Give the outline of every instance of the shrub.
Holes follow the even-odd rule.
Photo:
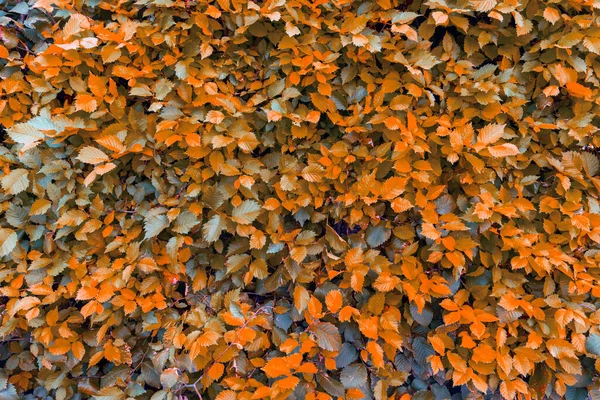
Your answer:
[[[103,0],[3,0],[0,21],[0,123],[3,127],[0,185],[0,399],[262,399],[350,399],[540,398],[600,399],[600,292],[599,115],[600,28],[596,1],[407,0],[291,0],[287,1]]]

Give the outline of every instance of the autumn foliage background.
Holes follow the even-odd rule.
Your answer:
[[[216,0],[74,0],[0,1],[0,399],[339,399],[600,399],[600,234],[599,171],[600,2],[592,0],[365,0]]]

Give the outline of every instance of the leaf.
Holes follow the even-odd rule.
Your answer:
[[[240,224],[245,225],[250,224],[257,218],[260,213],[261,208],[260,204],[253,200],[246,200],[241,203],[239,207],[234,207],[232,214],[232,220]]]
[[[401,283],[401,280],[395,276],[391,276],[388,272],[384,272],[378,277],[373,284],[374,288],[381,292],[388,292],[393,290],[397,285]]]
[[[310,299],[310,295],[308,291],[304,287],[297,285],[294,291],[294,304],[297,310],[301,313],[307,308]]]
[[[338,381],[332,377],[322,374],[317,374],[316,377],[317,382],[323,387],[327,393],[335,398],[345,398],[344,386]]]
[[[160,381],[164,389],[168,390],[172,388],[176,385],[179,380],[179,375],[176,368],[170,368],[163,371],[160,376]]]
[[[65,39],[67,39],[74,35],[78,34],[82,31],[90,28],[90,24],[88,20],[84,15],[75,13],[76,14],[72,14],[68,21],[65,25],[63,29],[63,34]]]
[[[308,310],[310,315],[316,319],[321,318],[323,315],[323,310],[322,303],[315,296],[311,296],[311,297],[308,303]]]
[[[590,176],[594,176],[598,174],[599,171],[600,173],[600,161],[596,155],[588,152],[585,152],[581,154],[584,162],[584,167],[586,171]]]
[[[74,356],[76,358],[79,360],[82,360],[85,354],[85,348],[82,342],[77,341],[72,344],[72,348],[71,349]]]
[[[17,392],[16,388],[15,387],[12,383],[7,383],[7,385],[3,387],[5,388],[0,388],[0,400],[18,400],[21,398]]]
[[[105,153],[98,149],[90,146],[86,146],[80,150],[79,154],[77,158],[79,161],[90,164],[98,164],[104,162],[109,161],[109,157]]]
[[[412,302],[409,307],[412,318],[420,325],[425,326],[429,326],[433,319],[433,311],[428,307],[424,307],[421,313],[419,313],[417,305]]]
[[[6,192],[8,194],[15,195],[20,193],[24,191],[29,187],[28,170],[21,168],[10,171],[10,173],[2,177],[1,181],[2,187]]]
[[[282,376],[290,376],[291,372],[286,359],[280,357],[276,357],[270,359],[262,369],[269,378],[276,378]]]
[[[85,111],[89,113],[93,112],[97,109],[98,105],[97,101],[96,101],[95,97],[89,94],[78,94],[75,104],[75,109]]]
[[[188,234],[192,228],[198,224],[199,222],[194,213],[186,211],[178,215],[176,219],[174,224],[173,231],[182,234]]]
[[[342,346],[341,338],[337,327],[331,323],[323,322],[318,322],[312,326],[311,331],[315,334],[317,341],[318,346],[325,350],[332,351],[339,351]]]
[[[393,15],[391,22],[394,24],[396,23],[405,24],[409,23],[418,17],[420,15],[414,12],[395,12]]]
[[[10,229],[0,228],[0,257],[4,257],[11,253],[14,248],[17,246],[18,236],[16,232]]]
[[[94,395],[91,398],[95,400],[125,400],[126,396],[122,390],[117,387],[106,387],[101,389]]]
[[[368,379],[368,375],[367,371],[365,367],[362,363],[356,363],[348,366],[343,369],[341,373],[341,381],[345,389],[354,388],[358,388],[362,386],[366,383]]]
[[[588,389],[584,387],[577,387],[569,386],[566,391],[565,396],[564,396],[566,400],[587,400],[588,398]]]
[[[203,237],[207,242],[211,243],[217,241],[219,238],[226,225],[223,217],[218,214],[214,214],[202,227],[202,233]]]
[[[303,262],[307,255],[307,251],[306,247],[302,246],[295,246],[290,252],[290,257],[299,264]]]
[[[496,158],[509,156],[516,155],[520,153],[519,149],[513,144],[505,143],[505,144],[488,147],[488,150],[491,155]]]
[[[276,384],[279,387],[286,389],[293,389],[297,386],[300,381],[300,379],[294,376],[292,376],[277,381]]]
[[[341,292],[338,290],[332,290],[326,294],[325,303],[330,312],[335,313],[340,310],[343,304],[343,300]]]
[[[600,356],[600,335],[596,334],[590,334],[586,340],[585,348],[587,352],[596,355]]]
[[[478,139],[482,144],[487,145],[492,144],[501,139],[504,133],[505,124],[490,124],[485,127],[479,131],[479,135]]]
[[[380,223],[375,226],[371,225],[367,228],[366,233],[366,240],[370,247],[379,247],[389,239],[391,235],[391,230],[387,228],[384,223]]]
[[[37,142],[41,141],[46,137],[40,130],[35,128],[29,123],[21,123],[16,125],[6,130],[11,139],[18,143],[26,145],[31,145]]]
[[[198,344],[201,346],[205,347],[212,346],[216,344],[217,344],[219,337],[220,337],[218,333],[210,330],[208,330],[198,338]]]
[[[153,209],[149,211],[144,219],[144,226],[145,236],[144,240],[154,237],[159,236],[157,235],[170,225],[167,216],[162,213],[166,210],[160,208],[158,209]]]
[[[50,200],[44,199],[37,199],[31,206],[30,210],[29,215],[42,215],[46,213],[52,204]]]
[[[470,0],[470,2],[476,11],[481,12],[488,12],[494,9],[497,4],[497,0]]]
[[[358,359],[358,353],[355,347],[349,343],[344,343],[336,359],[336,368],[341,369],[349,365]]]
[[[560,20],[561,16],[560,17],[560,12],[554,8],[550,7],[546,7],[543,12],[543,16],[546,20],[552,24],[553,24]]]
[[[322,180],[322,176],[324,172],[323,168],[315,164],[313,164],[306,167],[302,170],[302,176],[306,181],[311,182],[319,182]]]
[[[165,98],[171,91],[174,86],[174,83],[168,80],[163,78],[163,79],[158,80],[154,88],[154,96],[155,96],[157,100],[164,100]]]
[[[49,347],[50,352],[55,355],[62,355],[68,353],[71,349],[71,344],[68,340],[61,338],[59,338],[54,341],[54,344]]]
[[[412,341],[412,346],[414,353],[415,359],[418,363],[422,365],[427,365],[427,358],[435,354],[435,351],[432,346],[428,343],[421,337],[417,337]]]
[[[571,95],[575,97],[580,98],[590,97],[592,94],[592,90],[576,82],[567,82],[566,86],[567,90]]]
[[[100,77],[93,74],[90,74],[88,78],[88,85],[90,89],[90,90],[95,96],[102,97],[106,94],[107,90],[106,84],[104,79]]]
[[[28,296],[17,300],[11,310],[10,315],[13,316],[19,312],[24,310],[28,310],[37,305],[41,303],[41,300],[36,297],[32,296]]]

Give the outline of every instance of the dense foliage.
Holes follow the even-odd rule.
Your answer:
[[[568,398],[600,398],[600,166],[595,146],[600,146],[600,2],[589,0],[118,0],[2,0],[0,10],[0,184],[0,400],[25,399],[327,399]]]

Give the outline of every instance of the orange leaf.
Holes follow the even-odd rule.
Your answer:
[[[586,97],[590,97],[592,94],[592,90],[576,82],[567,82],[566,86],[567,90],[572,96],[580,98]]]
[[[267,397],[269,397],[271,393],[271,388],[267,386],[262,386],[255,390],[253,395],[252,395],[251,399],[261,399]]]
[[[209,368],[208,372],[208,376],[213,379],[216,380],[220,378],[223,374],[224,370],[224,365],[220,363],[215,363]]]
[[[352,389],[348,389],[346,393],[346,399],[361,399],[365,398],[365,396],[361,390],[357,388],[350,388]]]
[[[96,110],[98,105],[94,96],[87,94],[80,94],[82,95],[78,95],[75,104],[76,109],[88,112],[92,112]]]
[[[300,380],[296,377],[295,376],[292,376],[279,380],[275,383],[278,387],[285,389],[293,389],[296,387]]]
[[[82,360],[85,354],[85,349],[83,343],[79,341],[77,341],[72,344],[71,350],[76,359]]]
[[[379,321],[378,317],[374,316],[369,318],[363,318],[358,320],[359,328],[362,333],[367,337],[371,339],[378,340],[378,329]]]
[[[50,352],[55,355],[60,355],[68,353],[71,349],[71,344],[68,340],[60,338],[59,338],[55,340],[53,345],[49,348]]]
[[[288,376],[292,374],[285,359],[280,357],[276,357],[269,360],[264,367],[261,368],[269,378],[275,378],[281,376]]]
[[[325,300],[328,309],[333,313],[337,312],[342,306],[343,299],[342,296],[341,292],[338,290],[332,290],[327,293]]]
[[[383,350],[376,341],[371,341],[367,344],[366,348],[369,353],[370,353],[373,364],[374,365],[379,368],[383,368],[384,366]]]
[[[322,304],[315,296],[311,296],[311,297],[308,303],[308,310],[311,316],[315,318],[321,318],[323,315]]]

